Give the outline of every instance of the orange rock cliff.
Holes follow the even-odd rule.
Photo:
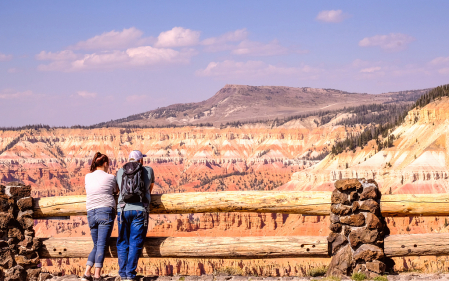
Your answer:
[[[84,193],[84,176],[88,171],[91,157],[97,150],[110,155],[112,163],[110,172],[114,173],[125,163],[128,152],[138,148],[148,155],[144,163],[154,168],[156,177],[156,193],[239,190],[331,190],[333,181],[341,178],[354,177],[375,178],[383,193],[447,193],[449,144],[447,140],[449,118],[448,113],[449,99],[444,98],[418,110],[410,111],[405,123],[392,132],[397,138],[393,147],[378,151],[374,141],[362,149],[327,156],[323,161],[310,160],[324,152],[329,151],[335,141],[343,139],[350,133],[358,132],[364,128],[326,125],[316,127],[310,118],[299,125],[297,120],[281,128],[250,127],[221,129],[211,128],[122,129],[114,128],[92,129],[64,129],[9,131],[0,132],[0,182],[20,180],[33,186],[33,197],[58,196]],[[296,215],[237,213],[213,213],[207,214],[173,215],[151,215],[149,236],[246,236],[269,235],[317,235],[324,236],[328,234],[328,218]],[[223,260],[173,259],[143,259],[139,265],[139,272],[146,274],[168,275],[177,274],[205,274],[224,267],[239,267],[244,273],[268,276],[289,276],[305,274],[310,267],[328,263],[327,259]],[[392,234],[405,233],[447,232],[449,223],[443,218],[386,218]],[[74,217],[67,221],[36,221],[36,234],[41,237],[58,236],[90,236],[85,217]],[[85,263],[84,259],[44,260],[43,267],[67,273],[80,273]],[[398,268],[411,268],[417,264],[431,268],[438,264],[438,259],[429,257],[425,259],[399,259]],[[111,260],[106,263],[106,270],[112,272],[117,270],[115,263]]]

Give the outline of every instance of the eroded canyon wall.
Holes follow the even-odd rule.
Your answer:
[[[125,129],[109,128],[88,130],[78,129],[64,129],[13,131],[0,132],[0,179],[2,183],[19,180],[31,185],[33,197],[60,196],[74,194],[84,194],[84,177],[88,170],[93,154],[98,151],[108,154],[111,159],[110,173],[115,173],[125,162],[130,150],[139,149],[148,155],[144,162],[155,170],[156,182],[155,193],[206,191],[242,190],[273,190],[289,181],[293,173],[312,166],[319,161],[311,159],[329,150],[334,140],[346,137],[347,131],[342,127],[318,127],[312,118],[301,121],[297,120],[283,128],[250,127],[221,129],[192,127],[159,129]],[[150,230],[147,236],[246,236],[279,235],[328,235],[327,224],[324,217],[307,217],[276,214],[228,213],[173,215],[152,215],[150,219]],[[237,264],[246,272],[273,275],[286,274],[299,274],[317,262],[312,262],[301,259],[279,261],[273,260],[247,261],[152,259],[151,262],[142,260],[141,273],[150,272],[161,274],[185,274],[210,273],[220,267],[232,267]],[[63,237],[90,236],[86,217],[73,217],[68,221],[42,220],[36,222],[36,235],[40,237],[59,236]],[[43,260],[43,266],[54,271],[79,272],[86,261],[71,260]],[[115,264],[112,260],[106,263],[106,270],[116,271]],[[118,235],[115,229],[113,235]]]

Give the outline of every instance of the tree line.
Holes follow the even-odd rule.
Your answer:
[[[364,148],[369,141],[375,139],[379,150],[393,146],[393,143],[396,138],[391,132],[403,123],[407,115],[409,110],[422,108],[434,101],[443,97],[449,97],[449,83],[435,88],[420,96],[412,106],[408,105],[387,105],[383,104],[379,105],[363,106],[356,107],[350,112],[355,114],[350,118],[345,119],[336,124],[348,126],[353,126],[357,124],[364,124],[369,126],[363,132],[356,134],[351,134],[341,141],[336,142],[332,148],[332,154],[337,155],[348,149],[354,151],[358,147]]]

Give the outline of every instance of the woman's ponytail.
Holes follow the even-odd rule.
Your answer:
[[[91,164],[90,171],[93,172],[99,167],[103,166],[106,162],[109,162],[109,160],[107,156],[106,155],[99,152],[97,152],[94,156],[94,157]]]

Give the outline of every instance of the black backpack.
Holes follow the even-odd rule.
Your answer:
[[[128,162],[123,167],[123,174],[121,188],[120,192],[124,203],[128,203],[147,202],[145,194],[145,185],[143,175],[143,167],[141,163],[137,162]]]

